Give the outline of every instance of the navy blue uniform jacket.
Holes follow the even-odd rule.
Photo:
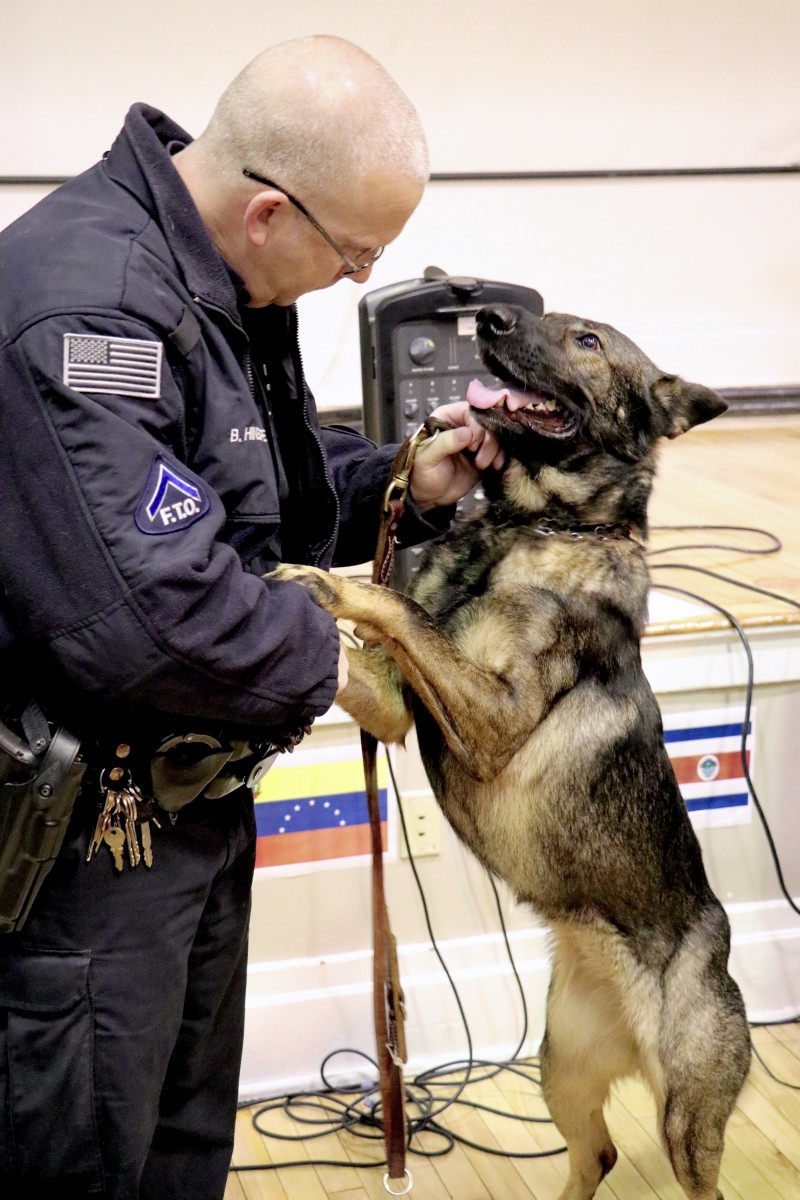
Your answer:
[[[0,235],[0,575],[5,613],[18,637],[80,707],[206,718],[262,728],[303,723],[329,708],[337,686],[338,635],[334,623],[299,585],[264,581],[280,531],[280,500],[267,413],[252,378],[251,350],[240,319],[235,281],[216,249],[170,159],[169,149],[192,139],[157,110],[136,104],[105,160],[50,195]],[[300,362],[294,308],[275,310],[285,345],[278,348],[296,416],[289,490],[294,529],[293,557],[326,566],[371,560],[392,447],[379,448],[350,430],[320,428]],[[419,540],[440,530],[442,513],[431,524],[412,513],[404,540]]]

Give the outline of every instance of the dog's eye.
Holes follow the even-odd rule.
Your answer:
[[[582,335],[578,338],[578,342],[586,349],[600,349],[601,345],[600,340],[596,334],[592,333],[587,333]]]

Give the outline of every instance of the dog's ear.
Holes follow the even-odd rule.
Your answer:
[[[653,397],[662,407],[666,420],[665,437],[674,438],[684,433],[696,425],[709,421],[727,410],[728,404],[714,391],[702,385],[687,382],[675,375],[661,375],[652,386]]]

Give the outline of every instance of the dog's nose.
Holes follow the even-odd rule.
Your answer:
[[[476,316],[476,325],[478,333],[484,336],[501,335],[511,332],[517,324],[517,315],[513,308],[502,304],[496,304],[480,309]]]

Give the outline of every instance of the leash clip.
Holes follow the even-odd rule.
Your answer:
[[[395,1067],[402,1069],[405,1059],[400,1056],[396,1047],[389,1042],[385,1043],[385,1048]]]
[[[402,462],[391,479],[385,493],[383,503],[383,514],[390,514],[394,502],[404,503],[410,484],[410,479],[418,449],[424,442],[435,440],[439,433],[439,428],[431,432],[424,422],[410,437],[405,448],[405,454]]]

